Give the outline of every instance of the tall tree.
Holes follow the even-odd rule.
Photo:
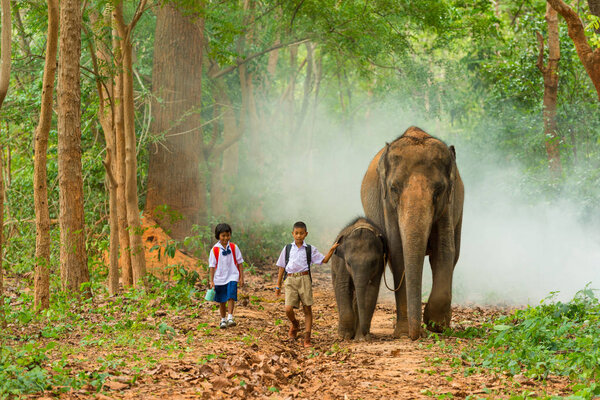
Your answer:
[[[4,311],[4,305],[3,268],[3,251],[4,229],[4,189],[3,166],[3,149],[2,142],[0,142],[0,327],[4,327],[6,323]]]
[[[206,221],[207,200],[206,196],[205,177],[200,168],[202,139],[202,121],[200,111],[202,96],[202,69],[204,22],[202,18],[190,12],[185,13],[168,3],[158,10],[154,45],[153,92],[155,100],[153,106],[155,111],[151,131],[156,143],[149,148],[148,192],[145,209],[175,238],[180,240],[191,234],[192,226]],[[164,214],[164,206],[168,207],[168,214]]]
[[[58,100],[58,157],[59,179],[59,217],[61,244],[60,249],[61,280],[63,289],[70,292],[79,292],[82,283],[89,281],[89,275],[84,237],[84,227],[83,188],[81,154],[80,81],[81,30],[82,24],[81,3],[77,0],[62,0],[60,7],[60,41],[57,96]]]
[[[48,26],[45,61],[43,78],[41,107],[38,126],[35,133],[34,185],[34,203],[36,218],[36,260],[34,284],[34,306],[39,309],[45,309],[49,307],[49,279],[50,257],[50,220],[48,202],[47,175],[47,157],[48,139],[52,118],[53,93],[55,80],[58,37],[59,9],[58,0],[47,0],[48,12]]]
[[[110,295],[114,295],[118,292],[119,284],[119,268],[120,238],[118,212],[118,201],[117,197],[118,183],[116,176],[117,166],[115,125],[114,110],[116,106],[114,99],[114,77],[112,73],[113,59],[110,51],[113,44],[113,37],[111,28],[112,18],[111,7],[106,7],[101,20],[96,13],[91,12],[92,25],[96,28],[94,34],[98,38],[96,49],[91,48],[90,52],[95,70],[97,90],[99,98],[98,117],[104,134],[106,146],[106,154],[103,162],[106,173],[106,182],[109,193],[109,223],[110,229],[108,290]],[[123,247],[123,259],[129,260],[128,244]],[[123,279],[124,287],[132,284],[133,276],[130,280]],[[110,32],[103,36],[102,32]],[[118,50],[115,54],[121,54]]]
[[[117,66],[115,73],[113,91],[113,101],[114,103],[113,112],[115,136],[115,157],[114,164],[115,178],[117,186],[117,217],[120,247],[120,255],[121,275],[123,286],[128,287],[134,284],[130,247],[130,238],[127,219],[127,208],[125,184],[126,177],[125,148],[125,131],[123,97],[123,69],[120,65],[119,61],[122,57],[122,49],[118,34],[113,33],[113,52]]]
[[[546,0],[566,21],[568,29],[568,33],[574,44],[578,55],[597,92],[599,101],[600,101],[600,48],[593,49],[586,36],[584,26],[580,18],[574,10],[562,0]]]
[[[145,10],[146,0],[140,0],[132,19],[128,24],[124,21],[123,8],[123,1],[121,0],[116,5],[113,13],[120,39],[121,58],[118,63],[120,78],[119,83],[121,90],[121,100],[120,105],[123,114],[125,154],[125,199],[127,211],[127,221],[131,253],[130,252],[134,286],[145,282],[146,269],[144,245],[142,241],[142,228],[139,214],[137,188],[137,172],[134,95],[133,90],[133,59],[131,38],[133,30]]]
[[[0,43],[0,110],[8,91],[10,79],[11,61],[11,42],[12,36],[10,0],[1,0],[0,9],[2,14],[1,21],[1,30],[2,28]],[[3,272],[2,262],[3,258],[4,222],[3,220],[4,212],[4,187],[2,157],[3,159],[3,147],[0,143],[0,325],[5,326],[4,305]]]
[[[544,82],[543,113],[545,141],[545,146],[550,168],[554,176],[559,176],[562,169],[559,150],[560,138],[557,132],[556,109],[557,105],[558,83],[558,69],[560,57],[560,48],[558,22],[557,12],[552,8],[550,4],[547,4],[545,18],[547,22],[548,30],[548,46],[549,50],[548,61],[544,66],[544,38],[538,31],[537,34],[539,45],[539,53],[537,65],[543,76]]]

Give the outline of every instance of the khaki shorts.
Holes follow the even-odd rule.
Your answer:
[[[313,302],[312,283],[309,275],[303,275],[299,276],[288,276],[284,282],[285,292],[285,306],[292,306],[295,308],[299,307],[300,301],[305,306],[312,306]]]

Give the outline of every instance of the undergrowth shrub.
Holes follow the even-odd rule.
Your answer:
[[[499,318],[485,325],[486,330],[482,344],[465,349],[461,358],[472,367],[467,371],[473,371],[477,368],[485,368],[513,375],[522,374],[535,379],[544,379],[550,374],[569,377],[575,383],[573,389],[577,398],[589,398],[600,395],[600,386],[595,383],[600,377],[600,303],[593,290],[588,286],[576,294],[570,302],[554,301],[556,293],[552,294],[535,307],[529,307]]]

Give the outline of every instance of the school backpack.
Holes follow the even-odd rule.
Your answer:
[[[311,256],[312,252],[311,245],[306,245],[306,256],[308,267],[309,276],[312,283],[312,278],[310,269],[311,263]],[[286,268],[289,261],[292,244],[287,244],[285,248],[285,266]],[[287,272],[284,268],[284,275],[283,279],[285,280],[287,276]]]
[[[235,251],[236,247],[235,243],[229,242],[229,245],[232,252],[234,263],[237,269],[241,276],[240,268],[237,262]],[[215,268],[215,272],[216,274],[216,269],[218,266],[218,262],[221,248],[217,246],[213,247],[213,253],[216,259]]]

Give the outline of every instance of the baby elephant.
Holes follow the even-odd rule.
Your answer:
[[[336,241],[340,244],[335,251],[332,261],[332,280],[335,293],[339,316],[338,334],[343,338],[362,340],[369,339],[371,320],[376,306],[381,278],[384,271],[386,260],[386,240],[380,230],[369,220],[361,217],[357,219],[341,231]]]

